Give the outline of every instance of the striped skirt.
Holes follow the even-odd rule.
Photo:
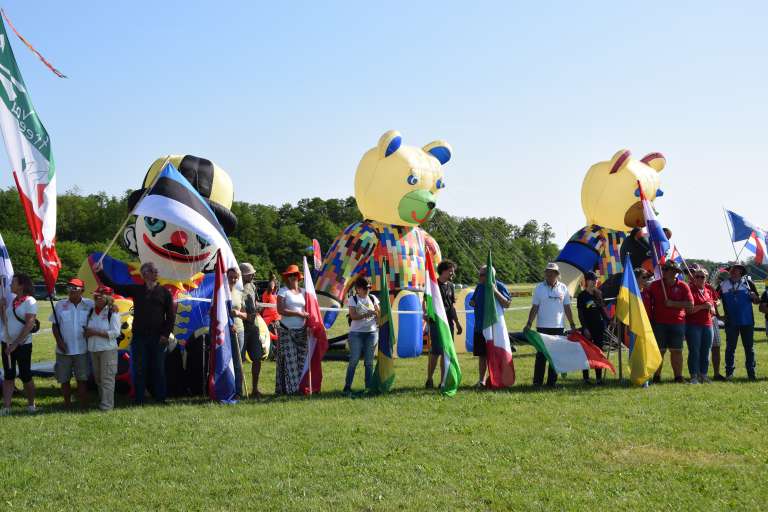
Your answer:
[[[308,350],[307,328],[295,329],[289,329],[279,324],[278,329],[278,347],[276,359],[276,372],[275,395],[289,395],[298,393],[301,376]]]

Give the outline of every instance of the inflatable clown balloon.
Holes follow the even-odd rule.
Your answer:
[[[610,160],[597,163],[590,167],[583,181],[581,193],[582,208],[586,217],[587,225],[575,233],[565,245],[557,259],[561,272],[561,279],[573,294],[584,272],[598,270],[603,280],[620,275],[623,270],[622,245],[638,243],[634,236],[628,240],[628,231],[645,226],[645,222],[638,181],[645,195],[651,201],[661,195],[659,175],[667,163],[661,153],[650,153],[639,160],[632,158],[630,150],[620,150]],[[633,265],[637,266],[647,258],[647,244],[640,244],[646,248],[641,251],[631,251]],[[615,290],[606,288],[606,296],[613,296]]]
[[[337,306],[343,303],[355,279],[360,276],[370,276],[374,290],[379,290],[383,268],[387,267],[390,292],[394,298],[393,309],[419,311],[421,307],[417,293],[424,290],[426,279],[425,255],[428,250],[436,263],[440,260],[439,247],[433,238],[420,227],[433,216],[439,192],[446,186],[442,167],[451,159],[451,148],[445,141],[435,141],[421,147],[403,145],[400,132],[392,130],[382,134],[377,145],[364,154],[357,168],[355,179],[355,196],[358,207],[365,220],[350,225],[336,238],[326,254],[317,278],[316,291]],[[401,315],[398,326],[398,354],[402,357],[419,355],[421,351],[421,315]],[[406,331],[408,340],[402,338]]]
[[[88,288],[94,288],[103,281],[117,290],[121,284],[142,283],[139,270],[142,263],[153,262],[160,272],[158,282],[169,290],[174,298],[177,307],[174,337],[179,346],[168,356],[168,393],[183,394],[189,392],[196,394],[204,392],[203,380],[200,376],[204,366],[203,337],[208,332],[210,303],[205,300],[211,297],[213,288],[213,269],[217,248],[201,237],[161,218],[137,216],[134,222],[125,229],[123,239],[126,249],[138,258],[138,263],[129,263],[105,256],[103,262],[103,278],[92,273],[91,266],[102,257],[100,253],[91,254],[79,271]],[[177,169],[207,202],[227,235],[236,227],[237,219],[230,210],[234,197],[232,181],[225,171],[209,160],[189,155],[172,155],[156,159],[147,172],[141,186],[128,197],[128,209],[132,211],[147,188],[151,186],[168,161]],[[129,308],[123,303],[121,310]]]

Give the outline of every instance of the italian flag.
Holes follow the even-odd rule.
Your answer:
[[[52,293],[61,265],[55,249],[56,217],[56,185],[55,168],[48,134],[31,103],[28,91],[19,70],[2,21],[0,19],[0,127],[27,222],[33,238],[38,259],[48,290]]]
[[[487,361],[489,376],[488,388],[497,389],[513,386],[515,380],[515,370],[503,308],[497,300],[494,292],[496,282],[495,269],[493,268],[491,251],[488,252],[487,269],[482,323],[483,329],[483,335],[486,341]]]
[[[430,341],[442,347],[445,369],[441,385],[442,393],[448,396],[454,396],[460,384],[462,377],[448,321],[435,271],[432,257],[429,251],[425,251],[428,276],[424,297],[427,317],[435,326],[436,339]]]
[[[575,332],[567,336],[549,335],[527,330],[526,335],[529,342],[541,353],[546,357],[552,367],[559,373],[565,373],[574,371],[600,368],[608,370],[615,374],[615,368],[605,357],[600,349],[579,333]]]

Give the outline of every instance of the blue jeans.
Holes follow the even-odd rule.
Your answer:
[[[136,404],[143,404],[146,385],[147,375],[151,379],[153,394],[156,401],[164,402],[166,398],[166,382],[165,367],[166,347],[160,344],[160,335],[134,334],[131,344],[131,367],[135,393],[134,400]]]
[[[732,375],[735,369],[735,352],[740,334],[743,346],[745,355],[745,364],[747,372],[749,376],[754,376],[755,372],[754,333],[754,325],[736,326],[727,324],[725,328],[726,334],[725,368],[727,375]]]
[[[369,388],[373,374],[373,362],[375,349],[378,339],[378,331],[370,332],[355,332],[351,331],[349,334],[349,360],[345,382],[344,390],[350,390],[354,378],[355,370],[361,356],[364,355],[365,379],[365,388]]]
[[[686,339],[688,347],[688,367],[691,378],[698,378],[699,375],[706,375],[708,371],[709,361],[709,356],[713,339],[713,327],[700,325],[688,324],[686,327]]]

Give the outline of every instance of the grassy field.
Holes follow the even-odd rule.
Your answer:
[[[665,383],[641,390],[611,382],[603,388],[584,387],[573,373],[555,390],[536,391],[531,388],[533,352],[523,346],[516,355],[517,385],[505,392],[477,392],[470,388],[477,378],[476,361],[469,355],[460,356],[465,386],[453,400],[423,388],[426,358],[398,360],[396,390],[388,396],[348,398],[341,395],[345,363],[326,362],[323,395],[310,398],[273,398],[226,407],[199,400],[180,400],[166,406],[121,407],[110,413],[61,411],[58,392],[51,379],[37,379],[43,413],[32,417],[21,412],[0,420],[4,432],[0,474],[3,507],[7,510],[251,510],[434,510],[579,510],[600,508],[628,510],[765,510],[768,499],[768,444],[764,441],[768,424],[768,349],[764,333],[758,333],[758,383],[744,381],[743,352],[737,352],[737,381],[696,386],[671,384],[669,365],[665,365]],[[35,342],[35,359],[51,359],[53,343],[42,334]],[[274,364],[265,364],[262,392],[274,386]],[[521,329],[526,311],[509,312],[510,329]],[[515,306],[528,305],[529,298],[516,299]],[[362,366],[355,381],[362,388]]]

